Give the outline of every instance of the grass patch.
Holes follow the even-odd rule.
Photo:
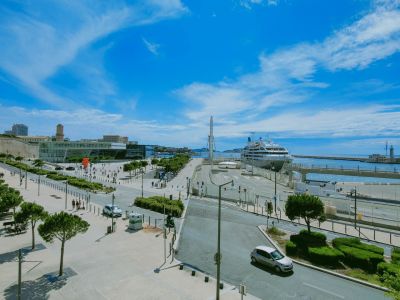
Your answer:
[[[346,269],[341,272],[342,274],[368,282],[376,285],[383,286],[383,284],[380,280],[380,276],[377,274],[371,274],[360,269]]]
[[[278,228],[274,226],[266,230],[267,233],[272,235],[279,236],[284,236],[286,233],[278,229]]]

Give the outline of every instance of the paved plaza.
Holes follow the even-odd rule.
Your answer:
[[[134,232],[127,230],[127,220],[118,219],[115,233],[106,235],[105,231],[112,221],[87,210],[74,211],[68,207],[67,212],[79,215],[90,223],[90,228],[85,234],[79,235],[66,243],[64,262],[65,274],[60,279],[56,276],[58,271],[60,254],[60,244],[56,240],[53,244],[45,243],[37,233],[36,238],[37,250],[29,251],[31,243],[31,234],[30,230],[20,235],[10,236],[2,230],[0,238],[0,287],[2,291],[1,298],[10,299],[15,299],[18,267],[16,260],[16,250],[23,248],[24,260],[22,267],[22,299],[42,299],[46,298],[55,299],[215,299],[215,281],[212,277],[208,283],[204,281],[204,274],[197,272],[195,276],[191,276],[191,268],[185,266],[183,271],[178,269],[179,261],[173,260],[171,255],[164,264],[164,243],[160,230],[151,227],[140,231]],[[44,185],[41,189],[41,196],[37,197],[37,185],[30,181],[27,190],[19,186],[19,178],[2,169],[7,183],[20,191],[26,201],[34,201],[42,205],[51,213],[64,210],[64,193],[57,191]],[[236,288],[225,283],[225,288],[221,292],[221,299],[241,299]],[[173,235],[169,233],[167,243],[167,255],[169,255],[169,244]],[[248,295],[245,299],[255,299]]]

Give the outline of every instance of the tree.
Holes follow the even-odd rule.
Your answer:
[[[51,215],[45,219],[44,223],[38,226],[38,231],[41,237],[47,242],[52,243],[56,237],[61,243],[61,256],[60,261],[59,276],[63,275],[63,261],[65,242],[69,240],[73,237],[79,233],[83,233],[87,231],[89,227],[89,223],[82,219],[78,216],[66,213],[67,212],[54,213],[56,214]]]
[[[36,159],[33,164],[34,166],[39,167],[41,168],[44,164],[44,162],[42,160],[38,159]]]
[[[8,189],[8,191],[3,195],[2,196],[2,201],[1,209],[4,211],[8,211],[9,209],[13,209],[14,228],[14,232],[16,228],[16,208],[20,205],[23,200],[23,199],[22,195],[21,197],[18,191],[12,189]]]
[[[35,228],[37,221],[41,220],[45,220],[45,219],[48,215],[48,214],[44,209],[44,207],[38,204],[29,202],[25,202],[21,204],[21,209],[16,215],[16,222],[19,223],[23,223],[30,222],[31,226],[32,234],[32,249],[36,248],[35,247]]]
[[[322,201],[317,196],[305,194],[297,194],[295,195],[289,195],[285,206],[286,214],[290,220],[297,218],[303,218],[307,224],[307,228],[309,233],[311,232],[310,227],[310,223],[314,218],[322,222],[325,220],[324,209],[324,205]]]
[[[23,159],[23,157],[22,156],[18,156],[14,159],[17,161],[22,161]]]
[[[267,204],[267,212],[270,216],[271,215],[273,211],[273,207],[272,202],[269,201]]]
[[[149,163],[145,160],[142,160],[141,162],[140,160],[140,164],[142,168],[144,168],[145,171],[146,169],[146,168],[148,164]]]

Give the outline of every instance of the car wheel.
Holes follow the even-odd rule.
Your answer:
[[[252,256],[251,259],[251,261],[253,264],[257,262],[257,259],[256,261],[255,257]]]
[[[275,268],[274,268],[277,273],[280,273],[281,271],[280,267],[279,266],[275,266]]]

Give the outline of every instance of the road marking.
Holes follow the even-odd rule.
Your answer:
[[[305,282],[302,282],[304,283],[302,284],[315,289],[326,293],[341,299],[345,299],[345,297],[341,295],[335,293],[322,288],[316,286]]]

